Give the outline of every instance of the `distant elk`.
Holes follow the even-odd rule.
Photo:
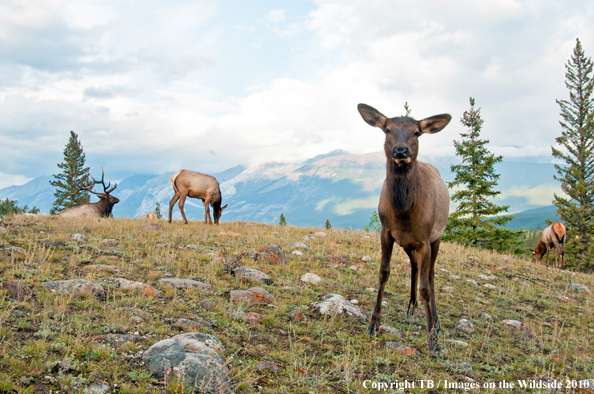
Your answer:
[[[109,194],[116,189],[117,183],[110,189],[110,183],[106,186],[104,182],[104,172],[102,167],[102,175],[101,182],[96,181],[89,172],[86,179],[91,178],[92,182],[85,186],[80,187],[75,193],[85,190],[98,196],[100,200],[94,203],[85,203],[78,206],[69,208],[59,213],[59,217],[97,218],[102,218],[109,217],[115,204],[119,202],[119,199]],[[92,190],[95,184],[101,183],[104,189],[103,193],[97,193]]]
[[[545,252],[547,256],[547,266],[549,263],[549,254],[551,246],[555,248],[555,267],[560,268],[564,268],[564,256],[566,241],[566,233],[567,233],[565,225],[560,222],[555,222],[545,228],[534,250],[529,248],[532,253],[536,262],[540,262]]]
[[[371,336],[379,331],[381,320],[381,308],[385,286],[390,274],[390,263],[394,242],[402,247],[410,259],[411,269],[411,290],[407,316],[412,317],[417,304],[417,276],[420,271],[420,295],[426,311],[428,347],[431,353],[439,352],[438,337],[440,326],[436,309],[434,285],[434,267],[439,248],[441,235],[447,224],[449,209],[449,196],[447,187],[436,168],[429,164],[417,160],[418,150],[418,139],[421,135],[438,133],[452,120],[449,114],[436,115],[419,121],[407,116],[388,118],[375,109],[365,104],[358,104],[358,110],[362,117],[369,125],[380,128],[385,134],[384,148],[387,159],[387,173],[380,196],[378,211],[382,226],[380,234],[381,250],[381,264],[379,274],[379,285],[376,302],[367,332]]]
[[[218,224],[223,210],[229,205],[221,206],[222,198],[218,182],[215,177],[197,172],[188,170],[180,170],[173,175],[170,179],[175,193],[169,204],[169,211],[168,220],[170,224],[172,220],[172,210],[175,203],[179,200],[179,209],[186,225],[188,222],[183,209],[185,201],[187,197],[201,199],[204,205],[205,211],[204,223],[213,224],[210,214],[209,203],[213,209],[214,223]]]
[[[150,220],[158,218],[154,212],[150,212],[146,214],[139,217],[139,219],[148,219]]]

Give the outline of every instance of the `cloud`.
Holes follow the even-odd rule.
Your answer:
[[[141,90],[129,88],[128,86],[119,86],[107,85],[109,86],[97,87],[88,87],[83,90],[83,94],[84,100],[91,99],[98,99],[100,100],[111,99],[119,97],[133,97],[139,94]]]
[[[264,20],[271,23],[281,23],[285,22],[286,18],[284,10],[271,10],[265,15]]]

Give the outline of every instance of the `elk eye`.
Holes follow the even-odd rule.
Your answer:
[[[417,137],[419,137],[422,133],[420,131],[418,131],[413,134]]]
[[[390,134],[391,133],[389,129],[386,128],[385,131],[386,134]]]

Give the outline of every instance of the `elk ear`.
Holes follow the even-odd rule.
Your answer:
[[[369,125],[383,129],[387,122],[387,117],[382,114],[374,108],[365,104],[358,104],[357,108],[362,117]]]
[[[531,251],[533,255],[535,254],[535,250],[534,250],[530,248],[527,249]]]
[[[436,133],[440,131],[447,126],[451,119],[451,115],[447,114],[440,114],[424,119],[419,122],[421,132],[426,133]]]
[[[220,211],[222,212],[228,205],[227,203],[225,206],[221,207]]]

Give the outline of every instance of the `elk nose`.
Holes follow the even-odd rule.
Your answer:
[[[393,158],[397,159],[398,158],[406,158],[410,156],[408,148],[405,146],[397,146],[393,148],[392,154]]]

